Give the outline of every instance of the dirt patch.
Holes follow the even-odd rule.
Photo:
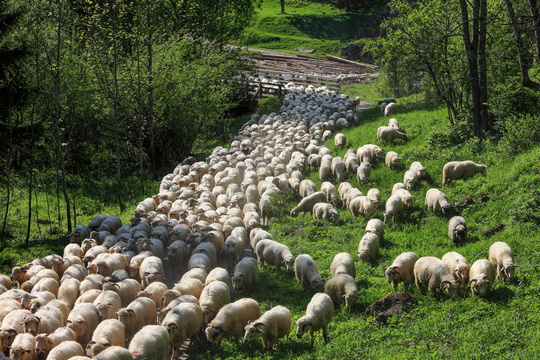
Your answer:
[[[387,324],[387,319],[393,315],[408,312],[417,305],[418,300],[407,291],[401,291],[403,292],[393,293],[388,295],[382,299],[370,305],[363,314],[375,316],[377,321],[385,325]]]

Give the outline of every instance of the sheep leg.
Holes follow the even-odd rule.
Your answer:
[[[323,330],[323,335],[325,343],[328,343],[329,340],[328,339],[327,326],[325,326],[321,329]]]
[[[312,349],[314,345],[314,333],[313,329],[309,329],[311,330],[308,330],[308,332],[310,336],[310,343]]]

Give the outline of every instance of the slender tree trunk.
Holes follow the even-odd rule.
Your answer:
[[[537,0],[528,0],[529,10],[531,14],[534,28],[534,30],[536,46],[537,61],[540,62],[540,12]]]
[[[285,0],[280,0],[281,12],[283,14],[285,14]]]
[[[6,196],[5,211],[2,223],[2,230],[0,234],[0,250],[2,250],[6,247],[7,227],[8,222],[11,198],[11,180],[12,170],[13,152],[13,148],[12,144],[13,136],[11,123],[11,119],[9,116],[7,120],[8,122],[9,133],[9,137],[7,140],[9,145],[8,148],[7,160],[6,179]]]
[[[487,61],[486,60],[487,26],[487,0],[479,0],[478,3],[480,7],[479,12],[478,58],[480,101],[480,129],[483,134],[489,129],[489,117],[487,105],[488,99]]]
[[[147,25],[146,23],[147,29],[146,43],[147,49],[147,119],[150,129],[150,146],[151,168],[151,176],[153,180],[157,180],[157,174],[156,143],[155,145],[156,137],[156,129],[154,115],[154,99],[153,76],[153,52],[152,23],[150,7],[151,2],[148,2],[146,7]]]

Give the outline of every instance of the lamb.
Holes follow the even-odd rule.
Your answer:
[[[240,260],[236,266],[231,278],[231,282],[234,290],[238,293],[242,292],[252,287],[258,280],[258,276],[257,259],[249,257],[245,257]]]
[[[307,306],[306,314],[297,320],[297,327],[296,336],[300,339],[304,333],[308,332],[310,336],[310,342],[312,348],[314,344],[314,333],[322,329],[323,335],[325,342],[328,342],[327,328],[334,314],[334,307],[331,297],[324,293],[315,293]]]
[[[510,247],[507,243],[503,242],[495,242],[490,246],[489,251],[489,260],[494,266],[498,276],[504,284],[507,280],[512,281],[514,277],[514,272],[516,267],[519,267],[519,265],[514,264],[512,251]]]
[[[330,266],[330,271],[333,276],[337,274],[347,274],[354,278],[356,277],[356,271],[355,267],[354,258],[349,253],[343,252],[335,255],[332,262]]]
[[[91,341],[87,345],[86,350],[86,354],[92,357],[97,355],[106,348],[112,346],[125,346],[125,327],[123,323],[116,319],[107,319],[101,322],[100,322],[93,333]]]
[[[57,346],[63,342],[70,341],[76,341],[77,336],[76,336],[75,332],[67,327],[63,326],[56,329],[53,333],[49,334],[38,334],[36,337],[36,343],[35,347],[38,358],[42,353],[46,357],[53,348]],[[81,347],[82,354],[84,352]]]
[[[334,136],[334,143],[335,147],[339,149],[343,149],[345,146],[347,141],[345,135],[341,133],[339,133]]]
[[[228,267],[230,269],[234,269],[234,268],[240,259],[242,255],[244,248],[244,242],[236,237],[234,236],[229,236],[225,242],[224,245],[225,250],[224,250],[227,257]]]
[[[155,324],[157,309],[156,303],[150,298],[145,297],[141,297],[132,301],[127,307],[119,309],[115,314],[117,319],[125,326],[125,335],[128,340],[132,338],[135,333],[145,326]]]
[[[324,293],[328,294],[332,300],[335,307],[338,307],[341,303],[345,302],[346,308],[350,310],[354,305],[359,298],[358,293],[358,289],[355,281],[353,277],[347,274],[335,274],[331,279],[326,282],[324,289]]]
[[[255,340],[260,338],[264,348],[270,350],[277,346],[280,338],[288,337],[290,333],[292,320],[290,310],[283,306],[276,306],[265,312],[259,319],[249,323],[245,327],[244,342]]]
[[[466,242],[467,234],[467,226],[466,222],[464,218],[460,216],[454,216],[449,220],[448,227],[448,235],[452,241],[456,245],[462,245]]]
[[[84,349],[78,342],[71,340],[67,341],[63,341],[52,349],[47,357],[47,360],[72,360],[79,356],[83,357],[84,353]]]
[[[325,219],[331,221],[335,223],[339,223],[340,215],[333,205],[328,203],[322,202],[318,202],[313,207],[313,217],[316,219]]]
[[[360,164],[360,165],[357,170],[357,181],[361,184],[367,184],[369,181],[370,176],[372,168],[371,164],[365,161]]]
[[[36,340],[34,336],[30,334],[26,333],[19,333],[15,338],[11,346],[10,351],[10,357],[14,360],[33,360],[37,359],[37,355],[35,351]]]
[[[403,202],[400,196],[398,195],[391,195],[387,200],[385,205],[384,220],[384,221],[387,225],[391,220],[394,224],[395,223],[395,219],[396,217],[401,211],[403,207]]]
[[[362,214],[366,219],[370,219],[370,218],[375,211],[377,207],[377,203],[370,198],[366,196],[358,196],[348,200],[348,207],[353,216],[357,217]]]
[[[72,243],[80,245],[84,239],[89,238],[90,236],[90,228],[86,225],[77,225],[71,232],[68,236],[68,239],[70,243]]]
[[[446,196],[443,192],[437,189],[433,188],[426,192],[425,200],[425,204],[428,209],[432,210],[435,214],[439,214],[446,215],[450,213],[451,209],[451,205],[450,205]]]
[[[271,265],[275,266],[279,269],[283,266],[285,267],[285,271],[290,271],[295,259],[287,246],[273,240],[265,239],[258,242],[255,251],[260,267],[263,268],[265,262]]]
[[[302,286],[305,290],[309,287],[313,288],[316,291],[320,292],[324,290],[324,281],[318,272],[316,264],[310,255],[306,254],[301,254],[296,257],[295,262],[295,276],[297,280]]]
[[[416,161],[412,163],[411,164],[409,170],[420,180],[426,178],[427,174],[426,169],[420,162]]]
[[[401,168],[402,164],[402,160],[395,151],[388,151],[386,154],[385,161],[387,168],[391,170],[395,170]]]
[[[477,259],[470,268],[470,287],[473,294],[484,296],[491,288],[496,276],[496,272],[495,268],[492,263],[485,259]]]
[[[398,285],[401,282],[403,282],[406,289],[411,286],[414,282],[414,265],[419,258],[414,252],[404,252],[396,257],[392,264],[384,270],[385,275],[388,283],[392,285],[394,291],[397,291]]]
[[[258,302],[250,298],[243,298],[222,307],[219,311],[216,316],[205,329],[205,333],[208,341],[217,343],[219,347],[224,336],[225,337],[241,338],[244,334],[244,328],[251,321],[257,320],[261,315],[260,308]]]
[[[416,184],[416,183],[418,180],[418,178],[412,171],[408,170],[404,173],[403,182],[404,184],[406,189],[408,190],[412,190]]]
[[[290,213],[290,217],[297,217],[299,213],[303,213],[304,216],[306,212],[313,213],[313,207],[316,203],[321,202],[326,202],[326,195],[323,191],[318,191],[302,199],[297,206],[292,209]]]
[[[184,302],[173,308],[165,317],[161,325],[167,329],[168,339],[172,347],[172,355],[171,359],[177,359],[179,356],[179,352],[180,348],[189,337],[190,341],[190,345],[194,342],[194,338],[198,336],[200,330],[202,325],[203,313],[201,308],[199,305],[187,302]]]
[[[203,312],[203,323],[208,324],[215,316],[220,309],[231,301],[230,294],[230,290],[229,286],[225,283],[221,281],[213,281],[204,288],[202,292],[199,300],[199,304]]]
[[[107,290],[99,294],[97,298],[93,302],[99,312],[100,320],[109,319],[114,318],[117,311],[122,307],[122,303],[119,294],[113,291]]]
[[[94,331],[100,322],[97,308],[92,303],[80,303],[73,308],[66,321],[66,326],[75,332],[77,336],[77,342],[83,346],[86,346],[91,339]]]
[[[408,140],[408,138],[406,134],[393,127],[385,126],[380,126],[377,131],[377,138],[381,141],[392,142],[397,139],[406,140],[404,141]]]
[[[361,261],[365,263],[368,262],[373,262],[378,255],[379,251],[379,236],[374,233],[365,233],[362,239],[360,240],[358,248],[358,256]]]
[[[420,291],[425,291],[426,287],[434,296],[438,287],[442,291],[446,291],[450,294],[452,298],[457,298],[459,285],[464,281],[460,279],[456,280],[449,270],[446,264],[441,260],[435,257],[429,256],[422,257],[417,260],[414,266],[414,270],[415,284]]]
[[[445,164],[443,168],[442,175],[442,187],[450,184],[454,180],[464,180],[469,178],[477,174],[486,174],[487,166],[482,164],[477,164],[472,161],[452,161]]]
[[[450,272],[451,272],[455,279],[462,279],[465,284],[468,281],[470,270],[469,264],[465,257],[460,254],[456,252],[447,252],[441,259],[448,267]]]
[[[161,360],[167,360],[169,354],[168,347],[168,334],[165,327],[157,325],[146,325],[136,333],[132,340],[130,341],[128,349],[134,360],[142,360],[146,359]]]
[[[161,258],[154,256],[151,256],[144,258],[139,269],[139,274],[141,281],[141,285],[143,289],[147,287],[150,283],[156,281],[162,281],[164,278],[164,271],[163,264]]]

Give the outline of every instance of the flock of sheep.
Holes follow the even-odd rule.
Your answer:
[[[11,278],[0,275],[0,339],[4,358],[31,360],[88,359],[85,355],[99,359],[177,359],[185,342],[206,340],[218,346],[224,338],[242,338],[246,341],[261,339],[264,349],[274,349],[280,338],[288,337],[293,326],[290,309],[280,304],[262,314],[258,302],[248,297],[259,276],[259,268],[270,266],[293,272],[301,287],[317,291],[296,323],[297,338],[308,332],[313,347],[315,332],[322,330],[324,340],[328,340],[327,328],[337,306],[353,307],[358,297],[354,257],[348,251],[336,254],[330,267],[332,278],[325,282],[310,254],[293,255],[287,246],[275,240],[267,228],[273,196],[284,191],[294,190],[303,198],[289,213],[293,217],[310,212],[314,218],[339,222],[341,205],[355,216],[364,216],[368,221],[356,255],[363,262],[373,261],[377,256],[385,225],[396,221],[402,211],[412,206],[413,197],[410,191],[426,176],[426,168],[415,161],[405,173],[403,183],[396,184],[386,202],[383,220],[371,218],[381,201],[381,192],[373,187],[365,195],[351,183],[344,181],[346,172],[356,173],[359,184],[369,184],[371,168],[380,160],[392,171],[404,166],[397,153],[369,144],[348,151],[343,158],[335,156],[322,142],[334,136],[336,148],[346,147],[346,137],[337,132],[359,121],[354,111],[359,101],[320,89],[300,89],[290,86],[280,113],[252,117],[231,142],[229,148],[217,147],[205,161],[185,160],[162,180],[157,194],[140,202],[130,223],[125,225],[117,216],[99,214],[87,225],[79,225],[69,236],[70,243],[61,255],[50,255],[13,268]],[[441,259],[428,256],[420,258],[412,252],[401,253],[384,272],[395,291],[403,281],[406,288],[415,283],[419,289],[444,290],[456,297],[458,285],[469,281],[472,292],[485,295],[498,275],[503,281],[512,279],[515,266],[509,246],[499,241],[491,246],[488,259],[477,260],[472,266],[457,252],[449,252]],[[487,167],[470,162],[449,162],[443,169],[443,185],[484,172]],[[426,194],[425,205],[438,214],[448,215],[449,204],[443,191],[432,189]],[[468,225],[461,216],[449,220],[448,234],[455,244],[464,244]],[[381,141],[390,142],[407,137],[399,129],[397,119],[391,119],[388,126],[379,128],[377,135]],[[319,170],[320,187],[303,176],[311,169]],[[389,115],[396,110],[395,100],[386,98],[385,114]],[[331,180],[340,183],[336,189]]]

